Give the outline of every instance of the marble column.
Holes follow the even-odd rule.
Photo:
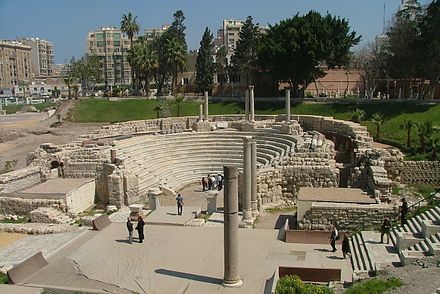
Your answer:
[[[249,121],[249,90],[246,90],[245,95],[245,120],[248,121]]]
[[[224,166],[224,179],[225,183],[224,190],[224,273],[223,286],[230,287],[240,287],[243,283],[239,276],[239,261],[238,238],[238,168],[235,166]]]
[[[254,86],[249,86],[249,94],[250,112],[250,121],[253,122],[255,121],[255,109],[254,92]]]
[[[257,196],[257,147],[256,140],[252,140],[251,145],[251,205],[252,217],[256,217],[258,213]]]
[[[204,94],[204,120],[207,121],[208,121],[208,91],[205,91]]]
[[[199,107],[199,121],[202,121],[203,119],[203,104],[200,104]]]
[[[243,181],[244,185],[243,194],[243,217],[242,221],[247,222],[252,222],[251,202],[252,184],[252,167],[251,163],[252,159],[251,152],[251,146],[252,136],[244,136],[243,139]]]
[[[149,207],[152,211],[156,210],[160,208],[160,196],[163,192],[159,189],[153,189],[148,191],[149,203]]]
[[[291,115],[290,98],[290,90],[286,90],[286,122],[289,123],[291,122]]]

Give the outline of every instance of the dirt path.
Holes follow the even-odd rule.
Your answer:
[[[26,237],[26,234],[12,233],[10,233],[0,232],[0,248],[6,247],[7,246],[13,243],[18,240],[22,239],[22,238]]]
[[[35,115],[20,114],[15,116],[1,117],[0,122],[0,173],[4,168],[6,164],[9,160],[11,169],[18,169],[26,166],[26,156],[37,148],[41,144],[46,143],[61,144],[65,144],[70,142],[81,135],[89,133],[105,124],[89,123],[91,124],[80,123],[62,122],[61,126],[54,128],[50,126],[57,121],[57,114],[59,113],[63,119],[66,117],[70,109],[73,105],[74,101],[68,101],[60,105],[54,115],[48,119],[42,120],[40,119],[45,118],[43,113],[41,116]]]

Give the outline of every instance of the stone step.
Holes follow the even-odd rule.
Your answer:
[[[367,253],[366,252],[363,241],[362,240],[360,234],[356,234],[355,237],[357,239],[355,244],[357,244],[358,248],[359,255],[361,263],[361,266],[363,270],[368,271],[370,270]]]
[[[352,253],[350,258],[351,258],[352,267],[354,272],[367,272],[363,269],[362,265],[362,261],[360,259],[360,255],[358,250],[358,246],[356,243],[357,241],[355,237],[353,236],[350,241],[350,249],[351,253]]]
[[[431,211],[431,213],[434,217],[437,222],[440,222],[440,214],[438,213],[437,212],[435,209],[431,209],[430,213]]]

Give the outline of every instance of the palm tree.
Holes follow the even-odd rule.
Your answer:
[[[187,53],[184,44],[176,37],[171,37],[165,44],[165,57],[166,63],[170,66],[172,74],[172,92],[174,93],[177,86],[177,75],[180,70],[181,73],[184,69],[186,61],[186,55]]]
[[[429,147],[431,151],[431,152],[430,156],[432,161],[437,160],[437,156],[440,149],[440,145],[439,142],[440,138],[436,138],[434,139],[430,139],[429,142]]]
[[[185,98],[183,95],[177,94],[173,102],[176,106],[177,110],[177,112],[176,116],[179,117],[180,117],[180,111],[181,105]]]
[[[71,92],[72,84],[75,83],[75,78],[71,76],[67,76],[63,79],[68,88],[68,99],[71,99]]]
[[[411,119],[405,119],[400,126],[402,128],[407,131],[407,144],[406,142],[407,148],[411,148],[411,131],[412,129],[415,125]]]
[[[384,118],[382,114],[380,113],[374,113],[372,116],[372,121],[376,126],[376,140],[379,141],[380,141],[380,128],[384,121]]]
[[[420,150],[422,153],[426,153],[427,145],[427,141],[432,135],[436,130],[436,126],[433,126],[431,121],[423,121],[425,122],[420,122],[416,123],[416,131],[419,138],[420,146]]]
[[[153,109],[156,113],[156,118],[159,118],[160,117],[160,113],[162,110],[162,106],[159,104],[157,104]]]
[[[156,68],[158,67],[158,58],[156,52],[152,47],[152,45],[143,40],[139,43],[139,47],[137,51],[138,54],[136,58],[136,62],[139,72],[142,76],[145,83],[145,90],[147,98],[150,96],[150,84],[151,76]]]
[[[75,95],[75,99],[78,99],[78,95],[79,89],[78,83],[77,85],[76,83],[72,85],[72,89],[74,90]]]
[[[355,109],[352,114],[352,120],[353,122],[360,123],[365,117],[365,111],[361,109]]]
[[[120,25],[121,31],[127,35],[130,40],[130,49],[132,48],[133,44],[133,39],[134,35],[138,33],[140,28],[136,21],[137,17],[138,16],[133,16],[131,12],[130,11],[127,15],[125,14],[122,15],[122,19]],[[133,90],[135,86],[134,79],[134,70],[132,66],[131,71],[132,84]],[[122,48],[123,50],[123,45]]]

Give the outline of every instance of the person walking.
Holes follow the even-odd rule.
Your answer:
[[[217,184],[218,191],[221,191],[222,190],[223,182],[223,176],[219,173],[217,176],[217,180],[218,186]]]
[[[179,193],[176,198],[177,206],[178,215],[182,215],[184,202],[183,203],[183,198],[181,194]]]
[[[388,236],[387,237],[387,243],[385,244],[389,244],[390,234],[391,224],[390,220],[386,217],[385,217],[381,227],[381,243],[384,243],[383,240],[384,235]]]
[[[203,176],[201,181],[202,185],[202,189],[204,192],[207,188],[207,184],[205,176],[204,178]]]
[[[139,216],[138,218],[138,222],[136,228],[136,229],[138,232],[139,239],[139,243],[143,243],[144,237],[144,228],[145,222],[143,221],[142,216]]]
[[[128,230],[129,235],[128,239],[129,237],[129,243],[132,244],[133,234],[133,225],[130,219],[130,216],[129,218],[128,216],[126,225]]]
[[[343,257],[345,260],[346,256],[350,255],[350,251],[349,240],[348,233],[345,233],[342,243],[342,247]]]
[[[408,204],[405,198],[402,198],[402,204],[400,208],[400,213],[401,223],[402,227],[405,223],[406,225],[406,215],[408,212]]]
[[[332,252],[336,252],[337,251],[336,246],[336,240],[340,239],[339,238],[339,233],[335,226],[333,225],[332,224],[332,228],[330,236],[330,243],[332,248]]]
[[[212,190],[213,184],[213,182],[211,177],[208,173],[208,190]]]

